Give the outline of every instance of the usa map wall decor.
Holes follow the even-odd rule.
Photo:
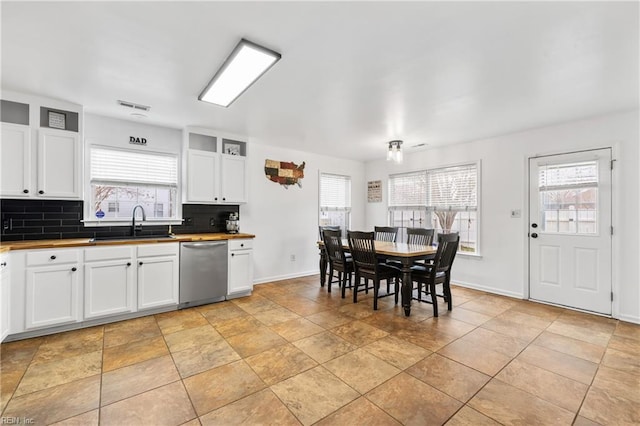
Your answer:
[[[292,162],[286,162],[267,159],[265,161],[265,172],[267,179],[283,186],[287,189],[291,185],[297,184],[299,187],[303,187],[300,181],[304,176],[305,161],[304,160],[300,166]]]

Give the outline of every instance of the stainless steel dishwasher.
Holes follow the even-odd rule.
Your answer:
[[[227,292],[228,260],[227,241],[206,241],[204,242],[183,242],[180,246],[180,273],[179,296],[179,308],[186,308],[225,300]]]

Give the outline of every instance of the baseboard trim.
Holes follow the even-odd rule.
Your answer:
[[[319,275],[319,271],[315,270],[310,271],[306,271],[289,274],[275,276],[257,279],[253,281],[254,285],[258,284],[262,284],[275,281],[279,281],[296,278],[314,275]]]
[[[640,317],[633,316],[621,314],[620,313],[617,317],[618,320],[622,321],[636,324],[640,324]]]
[[[456,280],[452,280],[451,284],[459,286],[472,289],[482,291],[493,294],[501,295],[522,300],[524,299],[524,295],[520,293],[512,292],[485,286],[479,285],[478,284],[461,281]]]

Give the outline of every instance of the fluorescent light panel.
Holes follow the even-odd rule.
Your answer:
[[[280,54],[244,39],[242,39],[201,94],[198,99],[204,101],[227,107],[249,87],[276,62],[281,58]]]

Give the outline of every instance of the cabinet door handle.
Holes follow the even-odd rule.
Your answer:
[[[141,262],[140,260],[139,265],[142,266],[143,264],[142,260]]]
[[[217,201],[218,199],[218,197],[216,197],[215,196],[214,201]]]
[[[55,260],[56,258],[56,256],[55,255],[51,255],[50,258],[51,260]]]
[[[29,190],[28,189],[24,189],[23,192],[23,193],[28,194],[29,192]]]
[[[127,262],[126,266],[128,267],[131,266],[131,262]]]
[[[244,244],[242,242],[241,247],[244,247]]]
[[[71,270],[73,272],[77,271],[77,268],[76,267],[72,267]]]
[[[232,257],[235,256],[235,253],[232,253],[231,255]]]
[[[4,262],[0,263],[1,268],[2,267],[6,267],[7,266],[7,262]]]
[[[44,194],[44,191],[43,190],[39,190],[38,193],[40,194]]]
[[[225,201],[226,201],[226,198],[224,196],[222,200]]]

